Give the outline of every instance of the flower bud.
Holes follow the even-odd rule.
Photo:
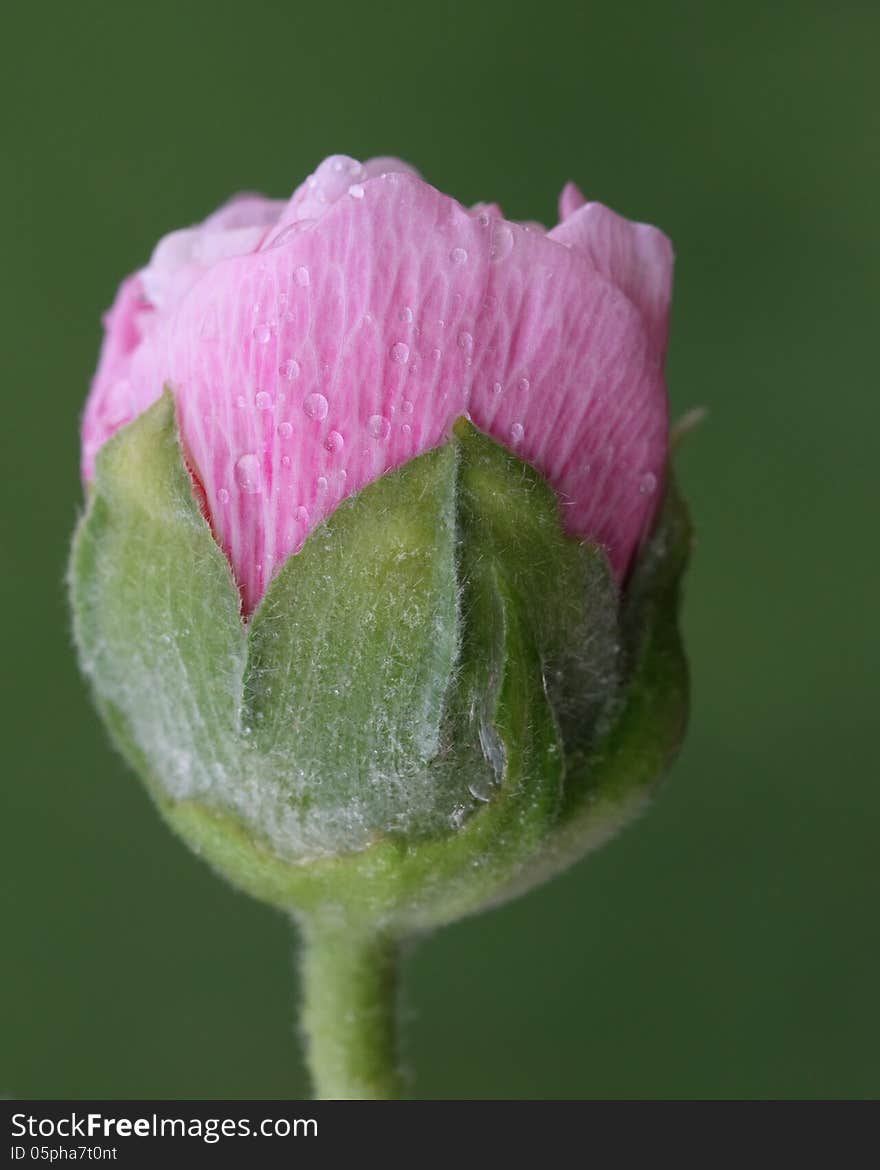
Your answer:
[[[396,161],[328,158],[286,205],[248,195],[158,244],[148,267],[125,282],[113,307],[84,425],[83,466],[91,497],[74,543],[71,575],[77,644],[104,720],[124,755],[144,779],[167,821],[223,874],[256,896],[287,909],[329,911],[400,934],[450,920],[540,881],[610,834],[642,804],[679,744],[686,711],[686,673],[677,630],[678,585],[689,547],[688,521],[667,471],[667,416],[663,371],[672,253],[662,232],[623,220],[568,186],[560,199],[562,222],[550,232],[506,221],[492,204],[467,211]]]

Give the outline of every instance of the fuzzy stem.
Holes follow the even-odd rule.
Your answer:
[[[402,1081],[397,1064],[396,1041],[396,993],[399,946],[397,941],[381,934],[308,918],[301,920],[301,1023],[307,1045],[307,1058],[316,1099],[398,1099],[402,1094]]]

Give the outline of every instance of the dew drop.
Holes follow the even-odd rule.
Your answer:
[[[489,250],[490,260],[494,262],[499,262],[506,258],[512,250],[514,245],[514,237],[510,226],[505,223],[496,221],[493,225]]]
[[[305,506],[299,505],[294,512],[294,519],[301,524],[307,524],[309,521],[309,514],[308,510]]]
[[[364,187],[360,184],[352,184],[348,189],[348,193],[352,198],[361,199],[364,197]]]
[[[381,415],[377,414],[370,417],[368,421],[368,430],[371,436],[380,440],[384,440],[388,438],[391,429],[391,425],[388,419]]]
[[[255,403],[258,410],[271,410],[273,405],[271,396],[266,391],[259,391],[255,397]]]
[[[238,395],[236,399],[236,404],[240,409],[244,409],[247,404],[246,398],[242,395]]]
[[[526,377],[522,377],[519,381],[518,385],[519,389],[523,392],[529,391],[531,385],[530,380]]]
[[[458,265],[464,264],[468,258],[468,253],[464,248],[456,247],[450,253],[450,257],[453,262]]]
[[[404,434],[410,434],[412,429],[411,425],[408,423],[404,423],[402,426],[402,430]]]
[[[271,337],[271,329],[269,325],[265,323],[261,323],[254,328],[253,333],[254,340],[260,344],[264,344],[268,343]]]
[[[465,350],[470,350],[473,345],[473,337],[469,332],[463,331],[458,336],[457,340],[459,347]]]
[[[228,490],[224,488],[220,488],[217,493],[218,501],[222,504],[226,504],[229,500],[229,494]]]
[[[522,439],[524,435],[524,428],[522,424],[518,422],[516,422],[511,425],[509,433],[511,441],[518,444]]]
[[[298,266],[294,272],[294,278],[297,284],[302,287],[307,287],[310,283],[310,276],[309,269],[304,266]]]
[[[299,376],[301,369],[299,362],[295,359],[291,358],[282,363],[279,369],[279,374],[287,380],[291,381],[295,379]]]
[[[312,218],[304,218],[286,226],[275,236],[262,245],[260,251],[271,250],[283,245],[295,235],[313,226],[316,221]]]
[[[400,311],[400,320],[408,324],[412,323],[414,316],[413,311],[408,305]]]
[[[325,396],[320,393],[316,392],[308,395],[303,402],[303,407],[304,411],[309,418],[320,421],[324,419],[328,412],[328,402]]]
[[[639,493],[643,495],[651,494],[656,490],[657,482],[656,476],[653,473],[649,472],[643,475],[639,482]]]
[[[409,400],[404,400],[401,405],[401,409],[403,413],[408,414],[412,414],[414,409],[413,403]]]
[[[497,394],[501,393],[503,387],[501,382],[497,381],[493,384],[493,391]]]
[[[316,482],[317,489],[322,492],[326,491],[328,484],[327,478],[323,476],[319,476]]]
[[[283,438],[287,438],[291,437],[293,430],[292,424],[288,421],[285,421],[278,425],[278,434]]]
[[[235,478],[238,485],[245,494],[259,494],[262,490],[260,464],[256,454],[248,453],[241,456],[235,464]]]
[[[338,430],[331,430],[326,437],[324,444],[325,448],[331,453],[337,453],[344,447],[344,437]]]
[[[281,459],[282,466],[286,468],[291,467],[291,457],[288,455],[283,455]]]
[[[398,341],[391,346],[390,352],[390,356],[393,361],[399,364],[404,364],[408,361],[410,354],[409,346],[405,342]]]
[[[432,359],[436,361],[440,359],[441,355],[441,350],[438,348],[434,348],[431,355]]]

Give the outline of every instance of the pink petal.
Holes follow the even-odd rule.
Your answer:
[[[141,343],[155,315],[144,296],[140,276],[136,274],[128,277],[121,284],[113,304],[103,317],[105,331],[97,369],[86,406],[83,424],[82,473],[85,480],[92,478],[95,453],[107,438],[142,411],[147,404],[142,393],[134,395],[128,376],[132,355]]]
[[[652,339],[662,361],[666,346],[674,254],[669,239],[656,227],[626,220],[600,203],[586,203],[572,213],[549,233],[549,237],[587,255],[600,273],[620,288],[643,313]]]
[[[614,283],[615,265],[602,270],[590,252],[490,215],[473,214],[409,173],[385,170],[338,193],[336,158],[324,174],[327,198],[316,222],[290,234],[280,246],[218,260],[125,360],[129,410],[144,410],[168,381],[175,391],[183,442],[204,489],[215,535],[228,555],[241,588],[245,613],[254,609],[274,573],[336,504],[386,471],[445,441],[456,418],[469,411],[475,424],[531,461],[555,486],[568,532],[603,542],[619,577],[624,575],[660,494],[666,450],[666,398],[658,354],[638,305]],[[106,381],[98,379],[88,406],[84,432],[92,449],[112,432],[112,417],[99,400],[106,396]],[[299,210],[315,195],[315,186],[301,193]]]
[[[537,467],[557,492],[568,532],[603,544],[620,580],[655,510],[664,472],[667,442],[667,403],[663,375],[639,312],[621,291],[594,271],[579,253],[560,246],[551,238],[512,224],[499,224],[496,229],[484,310],[478,323],[470,406],[473,422]]]
[[[568,181],[563,188],[559,200],[559,218],[561,223],[567,219],[586,203],[586,199],[576,184]]]
[[[252,194],[241,194],[234,197],[198,225],[169,233],[160,240],[141,276],[144,293],[152,305],[167,312],[174,308],[200,276],[219,259],[255,251],[284,208],[284,203]]]

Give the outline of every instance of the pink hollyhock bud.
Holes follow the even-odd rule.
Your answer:
[[[83,426],[83,473],[92,486],[70,560],[76,645],[107,727],[175,830],[237,886],[296,915],[304,929],[304,1024],[316,1086],[324,1096],[390,1096],[400,1091],[393,1060],[392,968],[399,940],[522,892],[602,842],[641,807],[679,745],[687,706],[686,670],[677,627],[679,584],[690,542],[687,518],[668,470],[667,406],[663,374],[672,263],[669,241],[653,227],[630,223],[566,185],[555,229],[506,221],[495,203],[466,209],[393,158],[360,164],[340,155],[326,160],[286,204],[242,195],[197,226],[163,238],[146,267],[125,281],[106,320],[106,335]]]
[[[667,449],[667,404],[663,374],[672,269],[672,246],[657,228],[630,222],[597,203],[588,203],[572,183],[561,192],[559,224],[551,230],[505,220],[495,203],[466,209],[396,159],[355,160],[333,155],[285,202],[240,195],[196,226],[161,239],[146,267],[124,281],[105,320],[106,336],[83,423],[83,475],[92,478],[96,452],[121,426],[140,415],[168,385],[174,394],[183,449],[214,534],[232,566],[246,615],[254,611],[275,573],[338,504],[381,476],[447,441],[460,416],[539,470],[556,492],[567,533],[603,546],[619,582],[624,579],[662,497]]]

